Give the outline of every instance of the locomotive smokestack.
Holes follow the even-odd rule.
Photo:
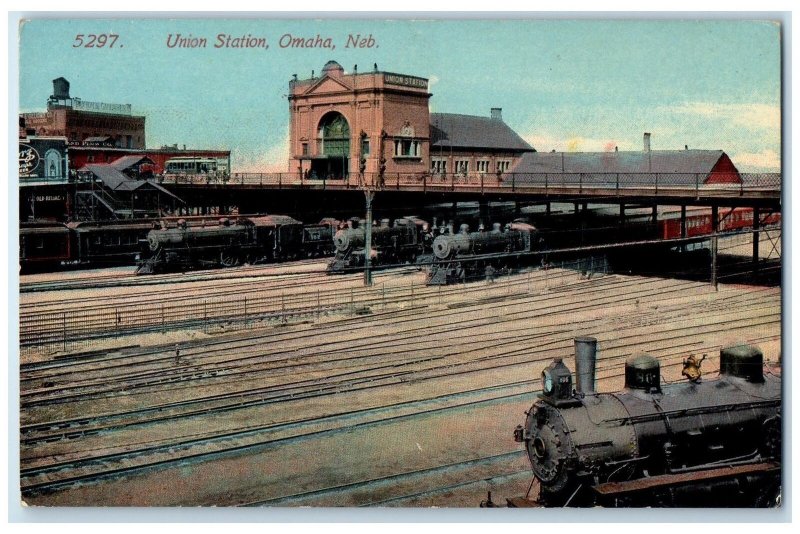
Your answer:
[[[595,376],[597,343],[597,339],[592,337],[578,337],[574,339],[575,347],[576,385],[577,393],[590,394],[595,394]]]

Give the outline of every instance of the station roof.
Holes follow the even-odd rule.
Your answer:
[[[110,166],[119,171],[123,171],[130,168],[144,164],[148,164],[152,165],[156,162],[144,155],[129,155],[127,156],[123,156],[111,162],[110,161]]]
[[[447,113],[430,113],[431,137],[431,150],[434,155],[436,149],[456,149],[477,148],[516,151],[523,152],[535,150],[501,119],[488,117]]]
[[[149,180],[135,179],[129,177],[109,164],[87,164],[78,171],[83,172],[88,171],[95,175],[105,186],[114,191],[123,192],[130,192],[138,190],[144,187],[150,187],[179,200],[181,199],[160,185]]]
[[[707,176],[713,173],[736,175],[738,181],[738,172],[723,150],[655,150],[646,151],[580,152],[573,153],[555,152],[544,153],[540,152],[524,154],[512,172],[523,174],[614,174],[644,176],[651,176],[669,174],[675,185],[681,185],[681,181],[693,184],[697,175]]]

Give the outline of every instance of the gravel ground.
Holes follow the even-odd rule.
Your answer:
[[[413,321],[401,323],[404,331],[420,326],[419,344],[383,343],[370,356],[385,362],[440,355],[439,363],[469,372],[429,379],[433,363],[414,364],[412,377],[368,390],[344,390],[334,394],[147,426],[21,449],[23,461],[86,455],[92,450],[120,448],[138,442],[303,418],[332,417],[302,431],[285,427],[269,434],[285,441],[199,461],[185,462],[26,498],[29,505],[62,506],[182,506],[251,504],[341,485],[355,484],[382,477],[393,477],[388,482],[334,492],[322,492],[290,505],[347,506],[378,504],[389,506],[477,506],[491,489],[495,502],[525,494],[531,479],[524,454],[486,466],[446,469],[429,476],[409,478],[402,474],[520,450],[511,433],[535,398],[533,384],[515,389],[516,396],[459,407],[461,400],[447,399],[429,405],[429,414],[406,417],[410,409],[395,408],[373,419],[336,419],[336,414],[537,378],[552,356],[562,356],[571,368],[571,339],[578,335],[596,335],[600,340],[599,390],[610,391],[622,387],[619,364],[629,353],[647,351],[661,359],[664,381],[680,380],[680,362],[691,353],[709,355],[702,368],[710,372],[718,367],[718,346],[739,340],[758,340],[768,362],[779,362],[781,288],[720,285],[718,291],[703,283],[612,275],[587,279],[574,272],[549,273],[549,283],[538,278],[526,288],[526,298],[516,299],[502,288],[529,275],[519,274],[486,286],[486,295],[496,295],[496,300],[459,297],[456,293],[417,299],[418,314]],[[186,331],[109,340],[101,349],[119,345],[164,346],[167,352],[175,341],[195,340],[200,351],[206,341],[265,334],[262,349],[297,359],[329,358],[332,363],[278,372],[264,372],[234,383],[221,378],[182,388],[152,387],[104,398],[23,411],[23,422],[114,411],[261,385],[272,386],[303,379],[323,381],[338,360],[354,355],[341,340],[345,334],[355,340],[397,335],[402,327],[391,320],[368,322],[356,316],[347,318],[340,331],[330,330],[304,342],[299,337],[319,324],[344,318],[324,317],[279,327],[272,325],[238,334]],[[519,343],[516,356],[480,362],[509,350],[497,333],[501,327],[543,336]],[[440,317],[444,327],[461,320],[475,320],[475,327],[433,335],[422,329],[431,323],[431,317]],[[750,301],[758,301],[770,320],[750,323]],[[410,306],[406,301],[387,308],[400,314]],[[54,355],[30,355],[30,361],[47,360]],[[606,298],[609,305],[589,306]],[[417,492],[420,496],[393,500]],[[230,355],[245,355],[244,348]]]

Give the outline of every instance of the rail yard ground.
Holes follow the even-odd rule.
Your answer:
[[[598,391],[622,388],[624,358],[645,351],[661,359],[663,379],[681,381],[682,360],[691,354],[708,356],[701,366],[705,374],[716,375],[720,347],[739,340],[760,346],[772,372],[781,372],[781,287],[719,283],[668,278],[582,272],[568,269],[535,270],[464,285],[426,288],[423,273],[411,267],[376,273],[374,287],[363,289],[361,275],[326,276],[322,260],[237,269],[139,278],[114,270],[23,277],[21,281],[21,487],[28,505],[105,506],[243,505],[254,506],[477,506],[490,489],[496,500],[525,494],[532,478],[527,458],[512,434],[537,395],[541,370],[556,356],[573,369],[573,337],[587,335],[599,338]],[[721,250],[746,255],[748,243],[728,242]],[[213,315],[212,308],[226,310],[230,320]],[[771,253],[769,239],[762,235],[762,249]]]

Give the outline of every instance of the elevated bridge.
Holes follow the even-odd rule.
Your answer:
[[[322,206],[336,202],[353,205],[363,204],[363,190],[375,191],[377,203],[388,206],[414,206],[432,202],[481,202],[512,201],[528,203],[558,202],[654,205],[738,206],[761,207],[773,211],[781,211],[782,174],[741,174],[739,182],[723,183],[710,183],[706,174],[668,173],[505,173],[501,175],[487,174],[410,174],[354,175],[345,178],[311,179],[296,173],[235,173],[226,177],[198,175],[167,175],[158,178],[163,185],[188,201],[207,199],[212,201],[267,197],[278,201],[278,205],[294,204],[298,202]]]

